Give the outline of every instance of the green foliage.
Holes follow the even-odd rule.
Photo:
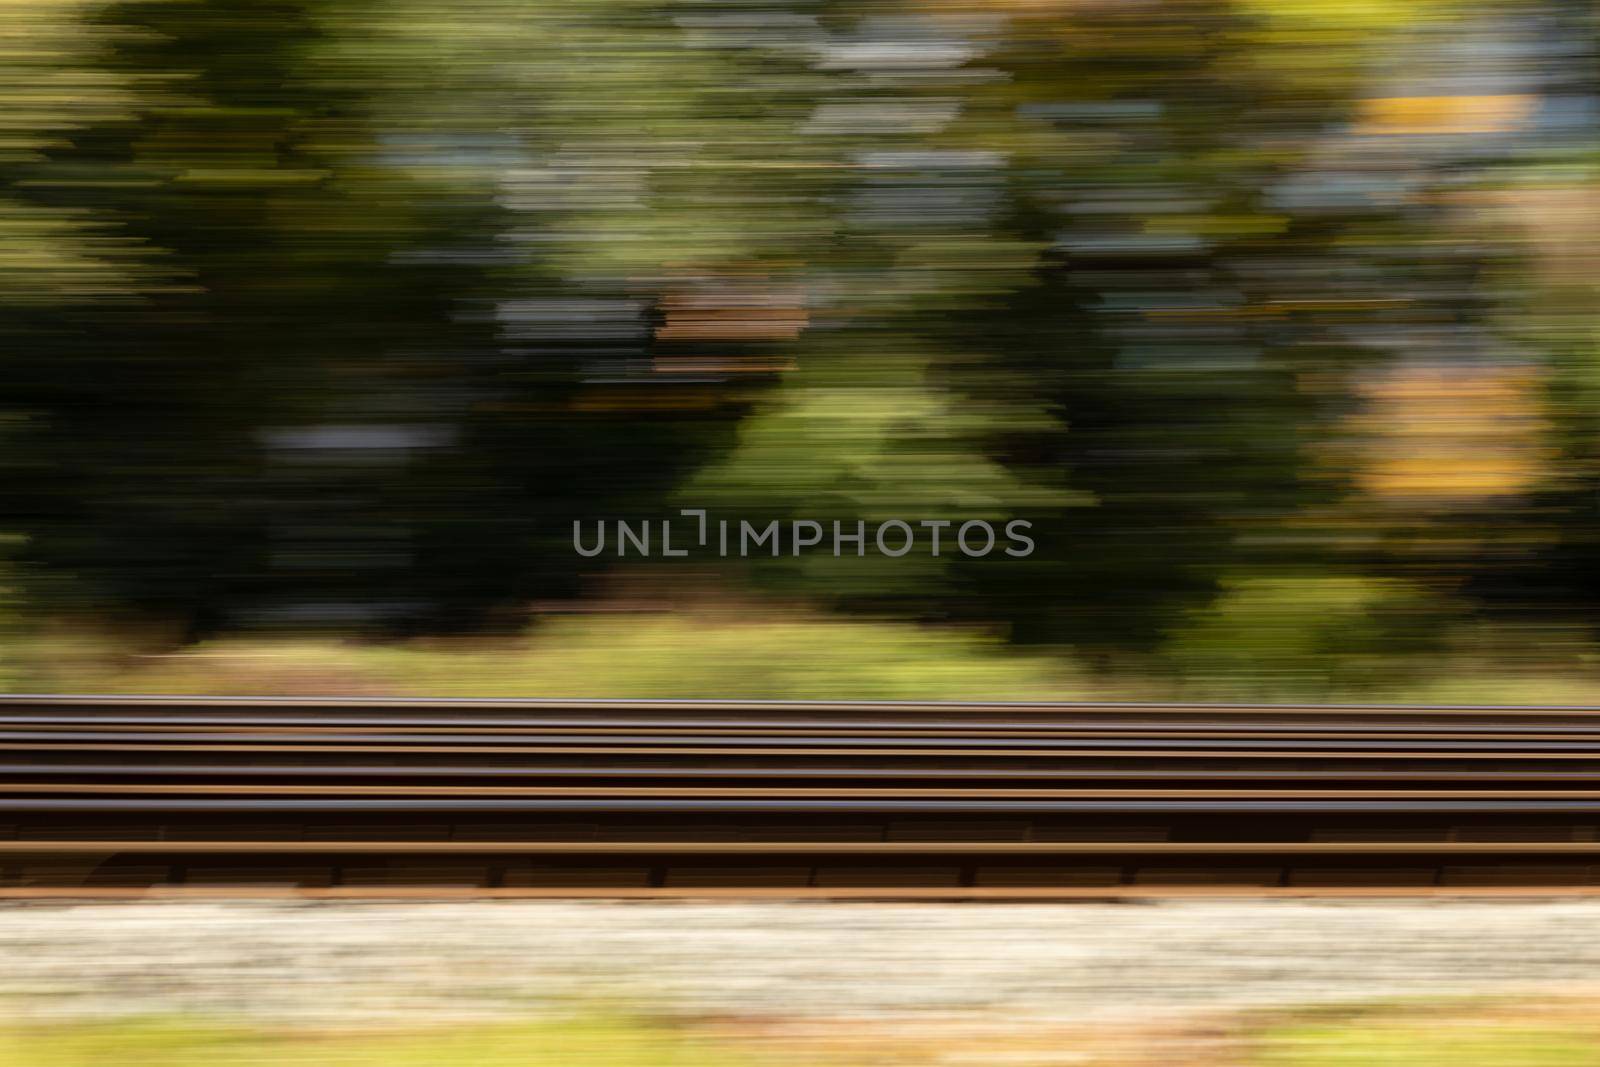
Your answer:
[[[1199,689],[1225,693],[1331,694],[1397,682],[1393,672],[1415,668],[1408,657],[1426,647],[1424,638],[1443,617],[1443,609],[1418,589],[1393,579],[1316,576],[1242,577],[1227,581],[1219,598],[1173,633],[1165,653],[1183,678]]]

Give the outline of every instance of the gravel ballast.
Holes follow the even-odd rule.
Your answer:
[[[1006,1015],[1067,1022],[1420,996],[1552,991],[1575,993],[1600,989],[1600,902],[1551,900],[1542,902],[1210,902],[991,906],[958,904],[530,902],[387,904],[268,902],[92,904],[0,907],[0,1002],[12,1017],[105,1017],[156,1012],[201,1012],[316,1023],[537,1014],[595,1002],[659,1011],[799,1019]]]

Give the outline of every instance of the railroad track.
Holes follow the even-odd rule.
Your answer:
[[[1600,892],[1600,709],[1548,707],[932,704],[231,699],[0,696],[0,896],[291,891],[311,895],[745,895],[1039,898],[1249,891],[1283,893]]]

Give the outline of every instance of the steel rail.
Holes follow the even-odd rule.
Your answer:
[[[28,764],[0,764],[0,775],[44,777],[67,774],[121,777],[338,778],[492,778],[793,779],[886,781],[891,780],[987,780],[1177,781],[1387,781],[1548,782],[1600,782],[1600,776],[1570,768],[1534,771],[1345,769],[1336,771],[1298,768],[1277,770],[1196,768],[1010,767],[992,768],[955,767],[771,766],[680,765],[670,766],[605,764],[590,766],[527,764],[496,766],[437,764],[183,764],[166,762],[131,766],[117,761],[98,764],[37,762]]]
[[[677,724],[626,724],[508,723],[495,726],[462,726],[448,722],[376,721],[356,724],[316,723],[282,724],[126,723],[86,720],[78,722],[0,723],[0,738],[33,739],[117,738],[150,735],[171,738],[315,739],[329,737],[363,740],[392,738],[454,740],[466,745],[480,738],[516,739],[531,736],[575,740],[661,739],[661,743],[695,743],[711,739],[750,744],[847,741],[855,744],[960,743],[1001,747],[1053,742],[1072,743],[1124,739],[1173,739],[1194,742],[1257,740],[1281,745],[1310,741],[1381,743],[1438,739],[1576,744],[1600,742],[1600,721],[1591,727],[1470,728],[1458,725],[1408,724],[1383,727],[1337,728],[1327,725],[1282,729],[1228,725],[1197,728],[1190,724],[1091,725],[1001,729],[953,727],[921,727],[892,730],[847,725],[809,725],[802,729],[758,726],[712,728]]]
[[[652,743],[663,747],[714,742],[758,747],[777,744],[918,744],[931,748],[955,744],[1002,748],[1029,745],[1085,745],[1153,741],[1197,747],[1222,743],[1254,742],[1261,746],[1284,748],[1314,743],[1375,748],[1403,741],[1481,747],[1510,743],[1525,751],[1600,748],[1600,731],[1467,731],[1463,730],[1319,731],[1276,732],[1272,731],[1161,729],[978,732],[952,731],[804,731],[736,730],[716,731],[667,729],[651,732],[630,728],[574,730],[566,727],[501,729],[438,727],[356,732],[342,727],[223,727],[199,732],[188,726],[153,725],[137,729],[108,730],[97,723],[92,727],[15,728],[0,731],[0,741],[65,741],[155,738],[168,741],[256,741],[264,745],[286,741],[395,743],[425,741],[452,742],[464,748],[486,739],[506,743],[532,738],[570,742],[618,742]]]
[[[1031,723],[1013,723],[981,718],[961,721],[939,720],[885,723],[868,719],[791,722],[756,722],[741,720],[517,718],[513,719],[420,718],[399,716],[366,716],[358,718],[330,715],[296,717],[138,716],[97,714],[61,715],[10,715],[0,712],[0,725],[22,730],[49,728],[64,730],[134,727],[145,730],[192,730],[205,727],[215,732],[284,732],[293,730],[337,732],[381,728],[394,732],[501,733],[513,730],[535,730],[548,733],[628,733],[775,736],[816,733],[894,737],[907,734],[937,736],[1176,735],[1185,736],[1247,735],[1328,736],[1432,736],[1443,732],[1481,736],[1559,736],[1571,734],[1600,734],[1600,718],[1523,724],[1515,721],[1486,724],[1476,719],[1459,720],[1316,722],[1152,720],[1127,718],[1078,720],[1058,717]]]
[[[1082,747],[1020,750],[985,748],[896,748],[826,747],[773,749],[706,745],[675,747],[636,745],[506,745],[456,746],[405,744],[382,745],[320,744],[243,745],[202,742],[179,745],[142,742],[119,744],[103,742],[79,743],[63,742],[0,743],[0,751],[27,752],[227,752],[240,753],[281,752],[335,754],[413,753],[447,755],[466,752],[501,755],[619,755],[652,756],[677,755],[739,757],[783,755],[793,757],[853,756],[857,757],[1038,759],[1103,758],[1286,760],[1312,758],[1330,760],[1532,760],[1600,762],[1600,747],[1592,751],[1463,750],[1325,749],[1285,748],[1274,752],[1251,749],[1170,747],[1154,745],[1143,748],[1098,748]]]
[[[43,741],[61,743],[139,741],[154,734],[158,740],[178,748],[180,742],[257,741],[256,747],[282,747],[284,743],[359,743],[387,748],[424,742],[449,743],[464,750],[484,747],[483,738],[500,745],[543,744],[553,748],[612,743],[670,751],[685,747],[713,745],[777,751],[793,748],[826,750],[846,746],[864,746],[873,751],[921,750],[936,751],[958,746],[996,752],[1036,749],[1045,753],[1070,748],[1093,750],[1150,739],[1148,747],[1211,750],[1224,743],[1262,750],[1304,751],[1390,751],[1397,741],[1422,741],[1449,749],[1523,752],[1600,751],[1600,734],[1588,739],[1465,738],[1455,733],[1385,738],[1345,738],[1209,737],[1181,734],[1160,734],[1046,737],[895,736],[875,737],[843,733],[764,736],[753,740],[725,734],[650,734],[634,731],[609,735],[532,732],[459,735],[405,731],[364,733],[301,731],[287,732],[104,731],[0,731],[0,748],[19,741],[32,747]],[[1509,749],[1502,742],[1516,742]]]
[[[294,840],[162,840],[133,838],[104,840],[0,840],[0,855],[135,853],[185,855],[249,854],[420,855],[629,855],[850,856],[880,857],[934,855],[991,856],[1321,856],[1325,855],[1480,856],[1572,855],[1600,857],[1600,841],[1503,842],[1375,841],[1222,841],[1218,842],[1162,841],[939,841],[935,842],[877,841],[624,841]]]
[[[590,713],[642,713],[727,712],[773,714],[841,714],[858,717],[864,711],[899,717],[911,713],[932,715],[1093,713],[1118,715],[1147,714],[1423,715],[1600,716],[1600,708],[1585,705],[1312,703],[1069,701],[1015,701],[981,702],[943,701],[746,700],[738,699],[696,700],[655,699],[469,698],[345,696],[317,697],[130,694],[0,694],[0,707],[51,707],[201,709],[233,708],[402,709],[409,711],[488,711]]]
[[[1274,813],[1600,814],[1600,799],[1505,800],[1493,799],[1291,799],[1266,802],[1249,798],[1180,800],[1140,799],[1004,800],[837,798],[751,799],[510,797],[478,797],[305,799],[271,796],[258,799],[190,799],[181,797],[114,799],[0,797],[0,813],[144,813],[357,812],[399,814],[472,812],[654,814],[715,813],[757,815],[834,813],[881,814],[971,814],[1240,813]]]
[[[764,799],[849,798],[867,801],[901,798],[937,798],[967,800],[1004,799],[1239,799],[1424,799],[1459,800],[1494,799],[1600,800],[1600,790],[1467,790],[1330,788],[1326,789],[1071,789],[990,788],[957,790],[928,788],[698,787],[666,786],[314,785],[213,783],[209,784],[45,783],[0,783],[0,799],[7,794],[181,795],[390,796],[620,797],[677,797],[731,799],[760,798]]]
[[[1352,886],[1308,884],[1270,885],[1171,885],[1151,883],[1096,886],[1011,887],[1007,886],[913,886],[851,887],[798,886],[498,887],[347,885],[316,887],[292,885],[248,886],[177,884],[142,887],[0,887],[0,899],[38,903],[238,900],[459,902],[468,901],[602,900],[677,901],[958,902],[1024,903],[1148,901],[1195,899],[1491,899],[1496,900],[1586,898],[1600,896],[1600,885],[1558,885],[1534,887],[1483,885],[1406,885]]]

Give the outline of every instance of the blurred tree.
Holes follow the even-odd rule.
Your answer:
[[[1600,231],[1594,206],[1600,187],[1600,151],[1596,150],[1595,128],[1600,113],[1600,12],[1585,0],[1525,0],[1509,9],[1521,17],[1529,80],[1541,105],[1499,157],[1477,171],[1475,182],[1458,196],[1478,242],[1498,250],[1478,280],[1496,334],[1536,372],[1526,394],[1548,424],[1535,490],[1511,506],[1466,515],[1475,551],[1462,569],[1485,614],[1492,618],[1576,630],[1591,640],[1600,622],[1600,334],[1596,314],[1600,269],[1594,247]]]
[[[1460,227],[1462,138],[1493,136],[1528,111],[1525,92],[1462,93],[1373,78],[1421,27],[1461,6],[1443,0],[472,0],[443,13],[416,0],[12,0],[0,42],[0,333],[7,349],[7,524],[49,573],[73,577],[59,602],[169,616],[188,634],[271,624],[430,631],[517,624],[530,601],[574,597],[619,561],[578,559],[570,541],[573,520],[657,518],[691,506],[716,518],[1034,522],[1035,556],[985,562],[918,551],[902,559],[802,556],[729,565],[732,578],[848,608],[1006,625],[1018,639],[1146,649],[1174,631],[1254,620],[1248,582],[1276,573],[1333,597],[1357,616],[1397,572],[1433,579],[1463,559],[1425,558],[1399,543],[1426,544],[1460,493],[1396,496],[1419,457],[1394,455],[1388,422],[1460,413],[1436,388],[1425,403],[1394,406],[1399,382],[1444,380],[1394,358],[1460,353],[1436,339],[1484,335],[1486,254]],[[1593,466],[1582,273],[1529,315],[1560,326],[1558,423],[1578,466]],[[1550,460],[1533,444],[1542,414],[1518,391],[1514,434],[1484,431],[1527,493]],[[1583,514],[1554,521],[1587,559]]]
[[[1050,406],[1058,429],[1028,434],[1001,423],[989,446],[1014,469],[1063,469],[1095,505],[1044,516],[1038,555],[1023,564],[969,568],[981,610],[1014,621],[1017,636],[1112,648],[1147,647],[1212,597],[1230,573],[1266,564],[1326,562],[1329,539],[1303,526],[1307,510],[1335,499],[1342,487],[1315,459],[1351,402],[1355,372],[1381,358],[1370,334],[1403,311],[1390,296],[1392,281],[1361,241],[1394,214],[1389,204],[1344,195],[1340,161],[1328,158],[1341,124],[1356,111],[1368,65],[1391,31],[1426,14],[1426,5],[1348,4],[1333,18],[1325,5],[1205,0],[1137,5],[1026,5],[999,35],[991,61],[1005,73],[973,115],[1015,116],[1003,135],[974,124],[970,137],[1009,149],[1008,206],[999,221],[1013,240],[1046,248],[1032,279],[995,307],[946,319],[948,335],[996,353],[1002,372],[969,362],[955,378],[971,396],[1024,387]]]

